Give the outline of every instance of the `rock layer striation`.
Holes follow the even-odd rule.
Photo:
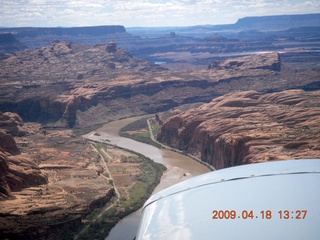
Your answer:
[[[1,62],[0,82],[2,86],[0,90],[0,110],[5,111],[16,112],[27,121],[36,121],[58,127],[81,127],[105,122],[135,115],[154,113],[167,110],[182,104],[200,102],[210,102],[214,97],[241,90],[253,90],[268,92],[297,88],[319,88],[319,72],[302,73],[283,70],[278,53],[271,53],[233,59],[211,64],[208,69],[193,71],[170,71],[156,65],[134,58],[130,53],[119,48],[115,42],[88,47],[63,41],[53,41],[51,45],[31,51],[22,52]]]
[[[114,194],[113,188],[105,178],[99,173],[103,172],[103,168],[99,161],[99,156],[84,139],[75,137],[70,130],[55,131],[50,129],[43,129],[39,123],[24,123],[17,114],[7,112],[0,115],[1,128],[0,133],[0,239],[60,239],[65,235],[63,231],[67,228],[69,232],[81,223],[81,219],[95,208],[103,206]],[[24,134],[20,134],[22,128]]]
[[[209,103],[169,118],[162,126],[157,139],[166,144],[197,156],[217,169],[250,163],[269,161],[281,159],[310,158],[320,158],[320,91],[314,91],[290,90],[288,91],[265,94],[255,91],[248,91],[235,93],[216,98]]]

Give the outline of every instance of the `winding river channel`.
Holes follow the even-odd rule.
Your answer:
[[[84,135],[85,138],[96,141],[107,142],[114,145],[134,151],[148,157],[158,163],[164,164],[168,170],[163,175],[159,185],[155,188],[154,193],[179,182],[187,179],[210,171],[207,167],[185,155],[165,149],[160,149],[148,144],[143,143],[119,136],[118,132],[123,127],[132,122],[147,116],[139,116],[116,121],[105,124],[104,126],[88,134]],[[133,240],[136,233],[141,215],[141,210],[138,210],[119,221],[119,222],[111,231],[109,235],[105,240]],[[99,133],[99,137],[98,135],[94,133]]]

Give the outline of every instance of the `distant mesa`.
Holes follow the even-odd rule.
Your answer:
[[[218,34],[215,34],[211,36],[206,38],[205,39],[206,42],[223,42],[232,41],[236,41],[234,40],[228,39]]]
[[[126,31],[125,26],[117,25],[110,25],[106,26],[99,26],[77,27],[63,27],[29,27],[7,28],[0,28],[0,34],[5,33],[10,33],[17,39],[30,49],[36,49],[36,48],[48,45],[53,39],[66,40],[70,42],[84,43],[87,45],[93,45],[105,42],[115,38],[120,39],[130,36]]]
[[[233,26],[234,28],[247,29],[284,29],[301,27],[308,26],[320,26],[320,12],[315,14],[311,14],[291,15],[266,16],[252,17],[245,17],[238,20]]]
[[[20,51],[26,49],[26,46],[25,46],[19,41],[15,38],[13,34],[9,33],[0,33],[0,53],[8,53]]]
[[[56,27],[49,28],[33,27],[10,28],[3,29],[0,29],[0,32],[4,32],[4,31],[8,32],[15,33],[18,38],[31,37],[36,37],[42,35],[49,35],[53,36],[55,35],[59,36],[66,35],[78,36],[80,35],[99,36],[108,34],[125,33],[126,31],[124,27],[125,26],[115,25],[110,25],[108,26],[99,26],[77,27],[64,28]]]

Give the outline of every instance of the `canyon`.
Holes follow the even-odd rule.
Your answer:
[[[81,133],[87,133],[110,121],[148,114],[156,114],[156,120],[159,125],[158,141],[169,146],[193,155],[218,169],[246,164],[284,159],[307,158],[320,158],[320,91],[320,80],[317,26],[276,31],[278,35],[271,41],[254,40],[258,35],[270,38],[270,32],[254,32],[250,29],[241,29],[234,35],[223,36],[212,32],[200,40],[190,37],[192,30],[186,35],[182,35],[181,29],[159,37],[142,38],[129,34],[123,26],[96,27],[63,29],[55,28],[42,29],[32,28],[4,29],[0,37],[5,42],[9,39],[13,47],[0,52],[0,202],[0,238],[15,239],[58,239],[66,228],[72,229],[77,227],[93,209],[103,206],[116,194],[110,179],[102,176],[104,166],[89,141],[81,137]],[[284,53],[278,53],[289,46],[296,48]],[[301,41],[301,36],[312,28],[312,32]],[[238,25],[253,20],[243,19]],[[152,63],[163,60],[164,64]]]
[[[311,63],[318,64],[320,55],[311,51],[319,49],[319,34],[320,14],[305,14],[301,15],[267,16],[263,17],[247,17],[240,19],[235,24],[215,25],[204,25],[184,27],[156,27],[152,28],[142,27],[126,27],[118,25],[62,28],[64,27],[48,28],[42,27],[0,28],[0,59],[8,57],[7,53],[13,53],[27,48],[31,50],[50,45],[53,39],[79,43],[91,46],[108,42],[115,40],[120,47],[128,51],[138,58],[153,62],[160,62],[167,68],[175,70],[186,69],[204,69],[211,60],[224,60],[233,55],[249,55],[254,52],[275,51],[282,52],[282,60],[287,64],[291,64],[293,58],[297,61],[296,50],[300,56],[299,64],[294,66],[304,69],[306,67],[304,63]],[[15,39],[11,41],[12,47],[6,42],[2,44],[1,39],[9,37]]]
[[[153,113],[167,110],[180,105],[195,102],[209,102],[213,98],[230,92],[242,90],[255,90],[265,92],[279,91],[287,89],[315,87],[319,84],[317,71],[302,72],[296,72],[285,67],[281,70],[280,56],[276,53],[267,53],[254,56],[235,59],[233,62],[226,60],[225,65],[221,63],[213,63],[206,69],[191,71],[186,70],[176,71],[169,70],[157,65],[135,58],[128,52],[117,47],[115,42],[93,46],[88,48],[64,41],[54,41],[50,46],[22,52],[0,62],[1,71],[0,76],[0,82],[2,86],[0,90],[0,107],[3,112],[17,112],[26,122],[33,121],[44,123],[52,127],[83,127],[130,116]]]
[[[268,161],[307,158],[319,158],[320,154],[320,104],[320,91],[287,90],[274,93],[263,93],[255,91],[245,91],[229,94],[216,98],[211,102],[173,116],[166,120],[161,127],[158,136],[158,140],[168,145],[194,155],[218,169],[240,165]]]
[[[38,123],[24,123],[17,114],[5,112],[0,115],[1,130],[0,135],[0,161],[1,165],[0,212],[0,239],[59,239],[65,228],[73,229],[79,226],[84,216],[94,209],[103,205],[110,200],[114,193],[112,185],[99,174],[103,172],[103,168],[99,161],[99,156],[92,149],[89,143],[81,138],[73,135],[71,130],[53,131],[49,129],[45,129]]]

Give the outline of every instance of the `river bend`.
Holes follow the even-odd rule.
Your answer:
[[[187,179],[210,171],[207,167],[185,155],[166,149],[159,149],[151,145],[139,142],[119,136],[118,132],[123,127],[130,123],[147,116],[139,116],[116,121],[105,124],[104,126],[88,134],[84,135],[85,138],[96,141],[104,142],[134,151],[143,155],[153,160],[158,163],[164,164],[168,170],[164,173],[158,186],[155,188],[154,193]],[[105,240],[133,240],[135,236],[141,215],[141,211],[139,210],[118,221],[119,222],[111,231]],[[94,133],[99,133],[98,135]]]

